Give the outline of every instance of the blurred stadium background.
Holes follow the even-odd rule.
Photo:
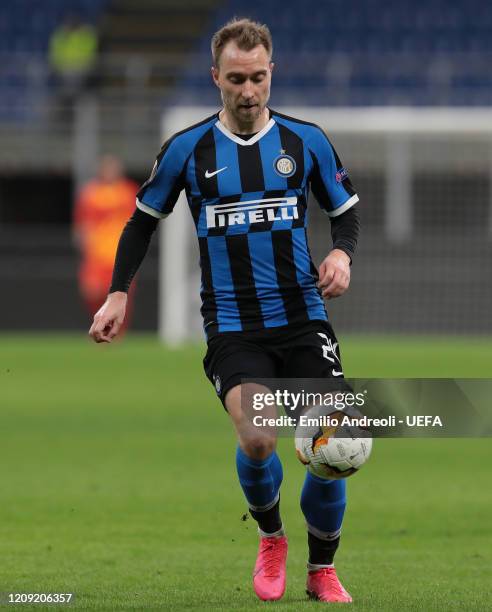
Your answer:
[[[488,334],[492,331],[492,110],[492,12],[486,0],[432,0],[426,3],[361,0],[355,4],[336,0],[274,3],[209,0],[47,0],[4,0],[0,9],[0,277],[2,292],[0,326],[3,330],[83,330],[89,322],[77,292],[77,254],[69,229],[76,190],[93,175],[98,154],[111,151],[121,156],[131,177],[141,182],[147,177],[162,140],[162,128],[178,108],[182,120],[188,106],[218,108],[219,98],[209,79],[209,42],[211,33],[234,14],[252,16],[269,23],[273,34],[275,68],[271,105],[280,110],[295,107],[302,117],[322,122],[348,168],[361,198],[362,233],[349,296],[329,306],[338,333],[399,333]],[[70,96],[64,95],[53,72],[52,35],[69,16],[93,27],[98,53],[83,86]],[[158,243],[156,239],[140,274],[134,329],[152,331],[158,327]],[[311,214],[312,251],[318,263],[329,246],[329,223],[314,204]],[[200,339],[200,323],[196,291],[198,265],[189,246],[189,334]],[[37,296],[34,314],[31,296]]]
[[[248,585],[257,542],[234,471],[235,439],[200,365],[204,346],[194,344],[171,350],[155,340],[159,322],[165,335],[203,340],[198,308],[198,266],[187,212],[183,205],[161,226],[162,258],[177,239],[182,250],[161,285],[164,298],[159,305],[159,241],[155,239],[138,277],[134,330],[146,332],[109,347],[91,345],[85,336],[89,322],[77,286],[78,255],[70,228],[77,191],[95,172],[98,155],[108,152],[121,156],[132,179],[146,180],[164,135],[220,101],[208,77],[210,34],[236,13],[267,21],[273,33],[275,69],[271,105],[319,122],[327,130],[349,170],[361,199],[362,232],[349,295],[328,305],[342,347],[345,371],[352,377],[492,377],[492,9],[486,0],[375,1],[313,0],[279,2],[203,0],[1,0],[0,11],[0,409],[2,484],[0,492],[0,592],[74,592],[79,609],[249,610],[259,608]],[[349,482],[349,506],[337,564],[348,589],[365,610],[458,610],[484,610],[490,608],[490,439],[378,440],[365,472]],[[284,464],[283,515],[290,532],[289,584],[282,610],[312,609],[304,602],[305,534],[297,502],[304,469],[295,458],[291,439],[281,439],[280,450]],[[62,85],[53,68],[59,63],[52,37],[69,18],[89,25],[82,47],[98,49],[85,76]],[[310,219],[313,256],[318,263],[330,246],[329,222],[313,202]]]

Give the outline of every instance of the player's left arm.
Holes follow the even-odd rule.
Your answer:
[[[359,216],[359,212],[356,206],[353,206],[341,215],[331,219],[331,230],[333,245],[333,249],[322,262],[319,268],[319,280],[318,285],[322,292],[323,297],[330,298],[337,297],[343,294],[348,289],[350,282],[350,268],[357,244],[360,224]]]
[[[324,297],[329,299],[340,296],[348,289],[350,282],[350,267],[356,247],[360,225],[358,211],[354,206],[358,201],[358,197],[345,169],[333,146],[320,128],[314,128],[309,148],[313,165],[310,175],[310,182],[313,193],[322,209],[330,216],[333,248],[326,258],[322,262],[319,268],[319,279],[318,286],[321,290]]]

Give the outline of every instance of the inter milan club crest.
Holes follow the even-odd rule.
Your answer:
[[[279,175],[285,178],[291,177],[295,173],[296,169],[296,163],[294,159],[290,156],[286,154],[282,154],[275,159],[273,164],[275,172]]]

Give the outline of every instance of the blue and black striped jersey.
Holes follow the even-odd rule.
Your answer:
[[[340,215],[358,201],[358,197],[330,141],[318,126],[270,110],[270,119],[266,126],[251,138],[245,139],[230,132],[219,120],[216,114],[176,134],[165,143],[157,159],[150,177],[137,194],[137,207],[155,217],[163,218],[172,212],[180,192],[184,189],[198,236],[202,277],[202,311],[206,335],[210,337],[221,332],[254,330],[328,318],[317,285],[318,275],[310,255],[306,234],[308,193],[310,188],[322,208],[332,217]]]

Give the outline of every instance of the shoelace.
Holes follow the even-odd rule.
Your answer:
[[[337,592],[339,594],[343,594],[342,588],[336,574],[335,570],[332,568],[322,568],[317,576],[322,577],[326,577],[328,581],[329,585],[326,586],[330,589],[329,590]]]
[[[278,542],[267,539],[262,541],[262,552],[266,557],[264,567],[264,577],[277,578],[280,574],[280,566],[283,556],[282,546]]]

